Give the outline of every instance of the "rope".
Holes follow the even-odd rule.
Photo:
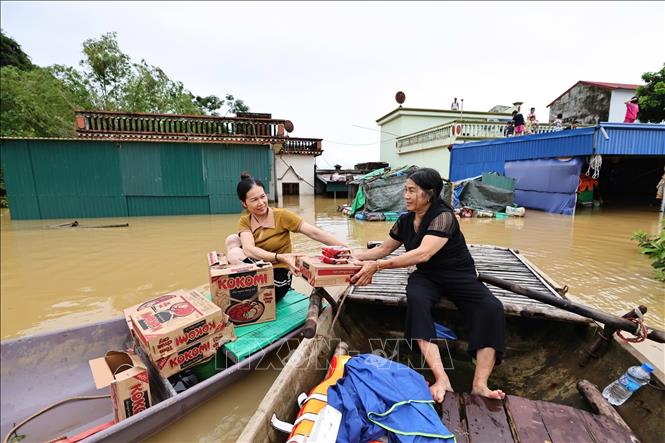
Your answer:
[[[630,321],[637,324],[637,330],[635,334],[632,334],[636,337],[632,338],[627,338],[623,336],[621,330],[616,331],[617,336],[627,343],[639,343],[645,341],[649,332],[648,327],[644,324],[642,312],[637,308],[635,308],[635,312],[638,318],[629,318]]]
[[[72,401],[85,400],[89,400],[105,398],[110,398],[110,395],[106,395],[86,396],[79,396],[67,398],[56,402],[44,408],[36,413],[32,415],[13,427],[5,437],[3,440],[3,443],[8,443],[13,434],[16,434],[19,429],[27,423],[40,415],[60,405]]]
[[[586,173],[587,176],[591,176],[594,179],[598,179],[599,175],[602,164],[602,156],[599,154],[595,154],[590,157],[589,161],[589,165],[588,169]],[[594,173],[590,174],[590,172],[592,169]]]

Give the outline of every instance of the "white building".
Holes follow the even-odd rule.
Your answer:
[[[317,156],[322,154],[322,139],[287,139],[283,145],[273,145],[274,153],[274,179],[276,183],[275,189],[277,201],[282,201],[283,195],[313,195],[315,188],[315,160]]]

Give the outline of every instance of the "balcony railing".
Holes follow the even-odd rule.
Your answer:
[[[294,154],[317,155],[322,154],[322,139],[287,138],[283,143],[282,152],[286,154]]]
[[[223,139],[237,143],[257,141],[270,142],[274,140],[281,140],[285,137],[286,129],[292,129],[291,123],[285,120],[254,118],[204,116],[161,114],[126,113],[103,111],[78,111],[76,118],[76,129],[79,137],[104,138],[181,140],[204,141],[211,141]]]
[[[396,138],[396,148],[398,153],[402,153],[427,149],[442,147],[446,147],[453,144],[457,141],[465,141],[502,138],[505,137],[504,132],[506,126],[506,122],[492,122],[455,120],[441,125],[414,133]],[[554,125],[547,123],[542,123],[533,129],[533,133],[539,133],[552,132],[554,129]]]

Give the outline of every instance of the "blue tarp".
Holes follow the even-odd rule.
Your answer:
[[[342,412],[342,421],[337,437],[337,442],[362,442],[375,440],[387,434],[390,442],[404,442],[412,443],[439,442],[454,443],[454,436],[442,423],[435,409],[431,394],[423,376],[406,366],[372,354],[362,354],[352,358],[346,363],[344,377],[328,390],[328,404]]]
[[[542,159],[505,162],[505,175],[516,179],[515,188],[515,203],[524,207],[543,210],[549,212],[573,215],[575,209],[577,188],[579,184],[579,178],[584,161],[582,157],[574,157],[568,160],[548,159]]]

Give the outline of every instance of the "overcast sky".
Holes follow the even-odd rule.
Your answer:
[[[316,160],[320,168],[339,163],[348,168],[359,162],[379,160],[377,118],[397,107],[393,97],[398,89],[406,92],[406,107],[447,109],[454,96],[464,99],[464,110],[485,111],[495,105],[523,101],[524,108],[535,106],[539,121],[548,119],[546,105],[578,80],[639,83],[642,72],[659,70],[665,61],[665,2],[458,3],[448,2],[289,3],[177,2],[1,2],[1,29],[20,43],[35,64],[46,66],[54,63],[76,65],[81,58],[82,41],[115,30],[121,47],[135,61],[144,60],[163,69],[173,79],[182,81],[189,90],[200,95],[231,93],[249,103],[252,111],[272,113],[274,117],[293,120],[294,136],[323,138],[325,153]]]

